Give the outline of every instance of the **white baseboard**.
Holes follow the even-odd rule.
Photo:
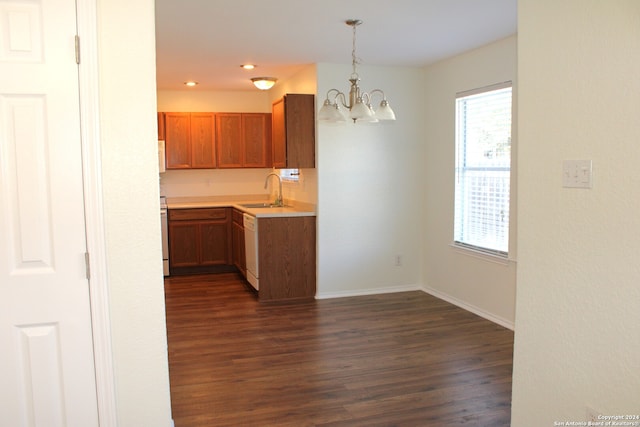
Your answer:
[[[403,286],[399,286],[380,288],[376,288],[353,290],[340,291],[336,292],[318,293],[315,298],[320,299],[341,298],[346,297],[370,295],[390,293],[395,293],[413,291],[423,291],[422,287],[418,285],[405,285]]]
[[[513,331],[514,329],[514,324],[513,322],[479,308],[442,292],[428,287],[422,287],[421,290],[435,297],[455,305],[463,309],[473,313],[490,321]]]

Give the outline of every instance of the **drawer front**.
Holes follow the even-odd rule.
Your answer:
[[[238,224],[243,225],[243,212],[237,209],[233,209],[233,222]]]
[[[197,209],[169,209],[168,214],[169,220],[175,221],[186,220],[227,220],[228,216],[228,208],[199,208]]]

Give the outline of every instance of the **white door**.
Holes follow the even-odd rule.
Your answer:
[[[88,282],[85,269],[85,237],[79,109],[78,70],[75,57],[76,10],[74,0],[0,0],[0,162],[0,403],[0,426],[68,426],[89,427],[98,425],[97,407]]]

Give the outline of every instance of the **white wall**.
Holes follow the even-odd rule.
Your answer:
[[[516,77],[516,35],[448,59],[427,67],[424,74],[425,86],[424,96],[426,111],[423,118],[426,143],[426,154],[424,158],[424,184],[420,191],[426,192],[424,211],[425,228],[423,237],[424,255],[422,262],[424,266],[423,280],[427,291],[473,311],[505,326],[513,328],[515,307],[516,267],[514,262],[499,263],[487,257],[470,256],[469,252],[452,247],[453,237],[454,197],[455,129],[455,101],[456,93],[506,81],[513,81],[515,103],[517,90]],[[515,236],[517,213],[515,209],[515,203],[511,203],[511,236],[510,257],[515,258]],[[513,111],[514,127],[512,135],[512,148],[514,152],[517,145],[517,110]],[[513,153],[512,176],[517,174],[517,164]],[[512,184],[511,196],[514,200],[518,191]]]
[[[270,102],[273,102],[280,98],[284,95],[288,93],[315,94],[317,89],[317,69],[315,63],[301,68],[296,74],[284,80],[279,81],[268,93],[270,97]]]
[[[379,123],[375,125],[346,123],[342,124],[317,123],[318,203],[318,297],[375,292],[419,286],[421,257],[420,252],[421,202],[423,183],[424,138],[421,134],[424,112],[421,99],[414,94],[422,92],[423,78],[418,69],[374,67],[359,67],[363,90],[383,89],[398,118],[396,122]],[[327,92],[331,87],[347,92],[349,85],[350,65],[318,64],[318,89],[317,106],[321,105]],[[402,266],[395,267],[396,254],[402,255]]]
[[[154,427],[169,426],[171,421],[161,251],[157,170],[155,77],[154,0],[97,0],[98,20],[100,114],[103,193],[110,309],[118,420],[119,427]]]
[[[585,421],[587,405],[605,415],[640,414],[640,261],[640,180],[635,171],[640,161],[640,103],[637,98],[640,93],[640,3],[636,0],[597,1],[571,0],[520,0],[518,4],[519,132],[519,245],[512,413],[512,425],[520,427],[550,425],[555,421]],[[562,188],[562,163],[564,159],[593,159],[594,184],[592,190]]]
[[[268,92],[256,89],[245,91],[204,91],[197,86],[180,90],[161,90],[157,92],[157,111],[166,112],[242,112],[271,113],[271,102]]]

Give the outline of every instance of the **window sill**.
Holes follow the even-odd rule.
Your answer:
[[[480,259],[485,261],[494,263],[502,265],[508,265],[512,263],[517,263],[516,259],[511,258],[508,256],[506,257],[495,254],[493,254],[479,250],[475,250],[471,248],[462,246],[455,243],[451,243],[450,246],[457,252],[464,255]]]

